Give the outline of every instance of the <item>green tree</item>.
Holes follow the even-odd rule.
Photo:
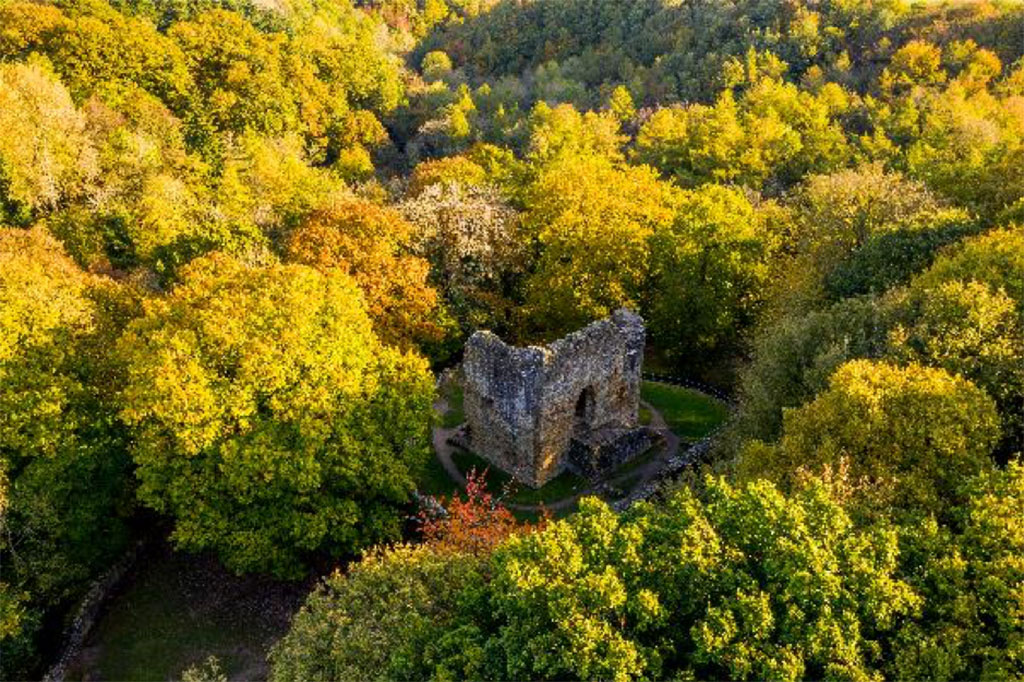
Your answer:
[[[865,297],[846,300],[824,309],[802,314],[785,315],[764,327],[753,337],[751,361],[741,370],[739,386],[740,405],[733,429],[740,440],[751,439],[774,441],[781,432],[784,410],[802,405],[827,388],[829,379],[838,367],[852,359],[882,357],[888,350],[886,340],[880,331],[891,327],[892,310],[888,303]]]
[[[683,193],[673,222],[656,230],[651,240],[650,328],[655,341],[680,366],[692,365],[699,358],[720,358],[755,320],[762,288],[768,271],[767,264],[770,242],[753,206],[739,191],[715,185],[707,185]]]
[[[416,547],[404,546],[373,551],[344,574],[336,572],[308,596],[303,607],[296,615],[286,636],[275,645],[270,654],[271,670],[270,679],[276,682],[317,682],[370,680],[423,679],[437,672],[435,661],[457,653],[444,633],[453,625],[465,592],[482,589],[487,560],[473,555],[440,551],[429,545]],[[471,671],[451,670],[455,676]],[[464,652],[468,659],[474,653]]]
[[[537,267],[527,283],[527,301],[531,325],[553,336],[570,330],[623,306],[638,308],[649,271],[650,238],[657,230],[670,224],[674,216],[676,193],[673,187],[660,181],[649,167],[618,167],[605,158],[594,156],[564,157],[548,165],[528,190],[526,224],[527,234],[535,234],[542,250]]]
[[[931,522],[904,528],[901,539],[907,573],[924,598],[923,616],[908,623],[895,640],[888,675],[894,678],[969,679],[1015,679],[1024,674],[1024,592],[1024,566],[1021,561],[1024,550],[1024,468],[1018,460],[1004,469],[989,472],[964,482],[965,504],[956,512],[957,522],[947,527]]]
[[[1024,226],[1009,226],[970,238],[944,252],[918,281],[919,286],[926,287],[957,279],[965,281],[974,280],[985,284],[994,290],[1002,289],[1015,302],[1019,311],[1024,315]]]
[[[897,534],[891,528],[856,529],[829,485],[815,481],[789,497],[765,481],[737,487],[708,477],[700,494],[683,488],[656,505],[643,503],[620,515],[595,498],[582,499],[579,512],[533,532],[513,534],[487,559],[438,553],[429,546],[371,556],[344,578],[336,575],[312,597],[272,656],[272,679],[378,679],[388,677],[447,679],[877,679],[886,663],[882,651],[906,619],[920,607],[920,599],[899,575]]]
[[[285,37],[279,34],[263,35],[239,14],[223,10],[211,10],[190,21],[175,23],[168,32],[185,56],[189,71],[203,102],[194,107],[217,130],[241,133],[248,129],[268,135],[279,135],[298,128],[298,107],[293,94],[287,85],[287,66],[284,54]]]
[[[963,212],[945,209],[942,204],[923,184],[909,180],[897,173],[885,171],[878,163],[824,175],[809,175],[791,202],[795,213],[789,247],[794,251],[794,261],[786,267],[790,274],[781,277],[777,287],[781,296],[795,305],[808,301],[865,293],[882,293],[892,285],[908,278],[927,264],[938,248],[971,229],[971,223]]]
[[[916,361],[943,368],[968,378],[986,390],[999,404],[1004,435],[1002,453],[1007,456],[1019,450],[1024,427],[1024,306],[1007,292],[1024,293],[1019,283],[1024,276],[1024,262],[1014,250],[1014,243],[1024,244],[1012,231],[996,231],[970,240],[942,254],[933,267],[916,277],[898,300],[896,325],[889,331],[890,355],[898,359]]]
[[[851,156],[844,132],[837,119],[850,107],[849,95],[834,83],[817,94],[801,91],[794,85],[772,78],[755,77],[739,96],[732,89],[721,91],[713,105],[697,104],[657,111],[641,128],[637,136],[635,155],[638,161],[651,164],[689,186],[710,182],[730,182],[776,191],[777,187],[792,185],[808,172],[825,172],[845,163]]]
[[[8,39],[0,42],[0,48],[8,59],[21,59],[33,52],[47,56],[77,102],[82,102],[95,93],[113,94],[127,88],[139,87],[156,96],[175,112],[183,113],[194,87],[182,50],[146,18],[123,14],[103,0],[72,0],[58,4],[61,9],[41,9],[39,5],[20,2],[8,3],[0,10]]]
[[[738,487],[711,478],[699,497],[687,490],[673,494],[661,506],[641,505],[620,518],[597,500],[584,500],[579,513],[534,534],[513,537],[496,552],[491,602],[495,613],[491,647],[497,647],[503,667],[490,673],[500,677],[602,679],[673,678],[787,679],[877,677],[881,662],[876,647],[919,602],[907,584],[896,577],[896,535],[885,531],[856,532],[842,508],[820,483],[788,498],[766,482]]]
[[[26,678],[37,674],[36,636],[44,620],[69,600],[77,598],[93,575],[123,550],[128,538],[127,516],[132,512],[129,461],[112,399],[119,380],[116,367],[106,353],[132,310],[132,300],[111,282],[83,273],[46,231],[0,228],[0,493],[0,560],[4,567],[0,596],[0,645],[4,652],[0,673],[9,678]]]
[[[340,555],[397,535],[400,523],[397,507],[407,501],[427,452],[432,386],[424,360],[382,346],[374,334],[356,283],[340,272],[321,272],[302,266],[250,267],[219,254],[191,263],[172,293],[147,305],[146,316],[131,325],[119,345],[130,375],[122,397],[122,416],[135,430],[140,500],[175,519],[173,538],[184,549],[215,549],[230,568],[296,575],[304,555],[318,550]]]
[[[808,404],[785,413],[781,440],[773,447],[754,441],[740,455],[740,474],[748,478],[768,477],[791,486],[805,473],[821,474],[828,467],[834,472],[846,467],[862,509],[874,514],[893,515],[921,510],[939,513],[955,501],[961,481],[992,467],[991,453],[999,436],[999,415],[991,398],[969,381],[941,370],[911,364],[905,368],[864,360],[854,360],[840,367],[830,380],[829,387]]]

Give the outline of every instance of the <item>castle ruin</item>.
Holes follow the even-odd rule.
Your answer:
[[[468,424],[465,436],[470,449],[530,487],[539,487],[569,468],[591,479],[652,446],[656,437],[650,429],[638,427],[639,394],[645,333],[642,317],[621,309],[610,316],[546,346],[512,347],[487,330],[475,333],[467,343],[463,365],[465,410]]]

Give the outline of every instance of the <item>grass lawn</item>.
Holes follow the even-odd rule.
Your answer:
[[[450,477],[437,458],[432,449],[429,461],[421,471],[417,481],[417,489],[422,494],[436,496],[450,496],[459,490],[459,486]]]
[[[574,495],[587,487],[586,481],[572,472],[566,471],[539,489],[534,489],[521,485],[505,500],[509,503],[514,504],[533,505],[556,502]],[[487,471],[487,488],[494,494],[501,494],[512,482],[512,477],[477,455],[463,450],[456,450],[452,458],[454,463],[464,475],[474,468],[479,472]]]
[[[677,386],[652,382],[643,382],[641,390],[642,398],[660,412],[664,417],[669,428],[682,439],[689,441],[696,441],[706,436],[726,420],[728,413],[728,408],[718,400],[697,391]]]
[[[151,680],[180,680],[182,671],[212,655],[219,657],[222,670],[232,679],[261,679],[267,674],[265,657],[269,648],[287,629],[290,619],[311,586],[304,583],[290,583],[249,576],[237,577],[227,571],[211,558],[175,553],[165,546],[146,553],[140,559],[140,565],[121,593],[114,596],[69,672],[68,679]]]
[[[448,410],[442,417],[442,426],[445,428],[453,428],[460,425],[465,421],[464,405],[464,395],[462,386],[455,383],[447,383],[441,390],[441,395],[446,401],[448,406]]]
[[[639,409],[639,421],[641,425],[645,426],[649,426],[652,420],[653,415],[651,411],[642,405],[641,405]]]

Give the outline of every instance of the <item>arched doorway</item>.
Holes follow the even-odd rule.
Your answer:
[[[590,431],[593,425],[595,402],[595,393],[593,387],[587,386],[581,391],[576,402],[574,417],[574,435],[578,436],[585,434]]]

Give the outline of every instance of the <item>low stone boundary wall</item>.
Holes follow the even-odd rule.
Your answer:
[[[639,427],[630,429],[605,429],[596,431],[581,439],[573,438],[570,442],[570,446],[567,459],[569,470],[590,481],[596,481],[604,477],[619,466],[644,453],[665,440],[660,433],[648,427]]]
[[[647,483],[634,489],[628,496],[611,504],[616,511],[623,511],[640,501],[648,499],[656,495],[660,490],[665,481],[672,480],[678,476],[685,470],[700,462],[710,453],[715,443],[718,431],[697,442],[668,459],[660,472]]]
[[[661,383],[678,386],[695,390],[711,396],[725,403],[731,407],[735,406],[735,399],[720,389],[696,380],[644,371],[641,376],[643,380],[657,383]]]
[[[61,651],[56,661],[49,669],[43,678],[43,682],[64,682],[68,668],[79,654],[82,646],[92,629],[106,601],[134,566],[139,556],[147,544],[147,540],[139,540],[114,564],[101,576],[94,581],[80,602],[74,618],[64,633]]]

